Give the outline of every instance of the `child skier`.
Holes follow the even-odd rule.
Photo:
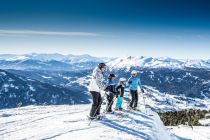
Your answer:
[[[124,78],[120,78],[119,83],[116,89],[118,92],[116,93],[120,93],[116,95],[117,99],[116,108],[116,110],[118,110],[122,111],[123,108],[122,107],[124,92],[124,91],[126,83],[126,79]]]
[[[132,98],[131,103],[130,101],[129,107],[135,110],[137,106],[138,102],[138,93],[137,89],[138,91],[138,85],[140,88],[142,93],[144,93],[143,87],[142,87],[140,78],[137,77],[137,71],[133,70],[131,73],[131,76],[128,80],[127,85],[129,85],[130,93],[130,94]]]
[[[107,112],[112,112],[112,107],[114,100],[114,98],[116,94],[116,84],[114,83],[115,75],[114,74],[110,74],[108,78],[107,87],[106,86],[106,91],[108,91],[107,95],[107,99],[108,103],[106,109]]]

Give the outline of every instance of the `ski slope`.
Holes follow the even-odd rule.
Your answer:
[[[210,140],[210,136],[209,134],[210,130],[210,126],[205,126],[207,127],[201,126],[193,126],[193,128],[192,128],[188,126],[183,126],[184,125],[180,126],[175,126],[171,127],[173,126],[167,127],[170,129],[171,133],[173,133],[177,135],[179,137],[184,137],[185,139],[186,140]]]
[[[89,112],[90,104],[86,105],[74,105],[70,106],[66,105],[56,106],[30,106],[12,109],[8,109],[0,110],[0,140],[20,140],[24,139],[37,140],[45,139],[46,140],[50,139],[55,140],[96,140],[137,140],[175,140],[179,137],[171,134],[165,126],[164,127],[158,116],[155,112],[153,112],[148,108],[145,110],[141,110],[145,113],[134,111],[111,114],[106,114],[103,120],[99,121],[93,121],[89,127],[88,124],[89,122],[86,118],[86,116]]]

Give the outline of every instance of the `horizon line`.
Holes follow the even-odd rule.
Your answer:
[[[148,57],[155,58],[168,58],[178,60],[202,60],[206,61],[210,60],[210,58],[203,59],[199,58],[192,59],[190,58],[175,58],[167,56],[151,57],[153,56],[142,56],[144,55],[138,56],[131,55],[123,56],[118,56],[114,57],[102,56],[98,57],[100,56],[96,56],[89,54],[86,53],[82,54],[65,54],[54,52],[56,53],[42,53],[33,52],[29,53],[18,54],[10,53],[0,53],[0,55],[18,55],[18,56],[22,55],[26,55],[39,54],[43,54],[41,55],[45,54],[50,55],[56,54],[66,56],[70,55],[77,56],[84,56],[86,55],[91,57],[104,58],[113,58],[111,59],[119,58],[134,57],[138,58],[141,57],[146,57],[150,58]]]

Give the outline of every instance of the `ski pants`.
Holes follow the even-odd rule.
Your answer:
[[[132,98],[129,106],[132,107],[136,108],[138,103],[138,94],[137,90],[130,90],[130,93]]]
[[[110,91],[108,95],[107,93],[107,99],[108,103],[106,109],[107,112],[111,112],[112,110],[112,106],[114,101],[113,101],[115,94],[111,92]]]
[[[102,98],[100,93],[99,92],[91,91],[90,92],[92,96],[93,101],[90,113],[90,117],[95,117],[96,115],[100,115],[100,110],[102,102]]]

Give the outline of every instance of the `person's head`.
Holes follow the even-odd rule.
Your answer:
[[[114,80],[115,79],[115,75],[114,74],[110,74],[108,78],[110,80]]]
[[[126,79],[123,77],[119,79],[119,82],[121,85],[125,85],[126,83]]]
[[[133,77],[136,77],[137,75],[137,71],[135,70],[134,69],[131,73],[132,78]]]
[[[100,63],[99,62],[98,67],[102,72],[103,73],[105,71],[106,67],[105,63]]]

